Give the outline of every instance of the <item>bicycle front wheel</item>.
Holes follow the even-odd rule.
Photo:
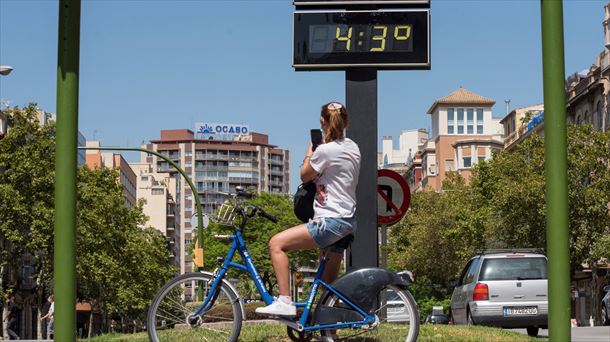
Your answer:
[[[390,284],[386,289],[382,290],[377,296],[379,299],[379,303],[373,313],[377,316],[377,322],[368,327],[363,327],[359,329],[321,330],[322,341],[326,342],[341,341],[345,340],[354,341],[381,341],[385,342],[394,341],[416,342],[419,332],[419,312],[416,302],[408,290]],[[327,306],[347,308],[348,306],[335,295],[329,295],[321,305]]]
[[[228,284],[220,282],[216,288],[216,293],[211,296],[216,299],[209,304],[202,314],[195,316],[195,312],[199,309],[210,292],[214,278],[213,274],[201,273],[189,273],[177,277],[169,281],[159,292],[154,299],[148,312],[147,323],[148,334],[151,341],[155,342],[176,341],[237,341],[241,329],[242,315],[238,296]]]

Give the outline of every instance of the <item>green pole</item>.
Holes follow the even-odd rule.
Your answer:
[[[76,193],[77,142],[78,122],[78,94],[80,19],[81,5],[79,0],[59,0],[58,56],[57,105],[55,192],[54,289],[56,298],[55,313],[55,341],[76,341],[75,282],[75,249]]]
[[[186,180],[192,191],[195,199],[197,209],[198,221],[198,237],[203,237],[203,222],[202,209],[201,202],[197,193],[198,193],[196,188],[190,177],[172,160],[168,157],[161,154],[155,151],[150,150],[142,148],[118,147],[78,147],[78,149],[87,150],[105,150],[128,151],[138,151],[152,154],[170,163],[184,178]],[[203,238],[198,238],[198,247],[203,249]]]
[[[549,341],[571,341],[570,318],[570,298],[569,289],[570,275],[569,262],[568,213],[567,145],[566,120],[565,70],[564,57],[562,0],[541,0],[542,38],[544,93],[545,129],[545,138],[547,221],[548,289],[549,307]]]

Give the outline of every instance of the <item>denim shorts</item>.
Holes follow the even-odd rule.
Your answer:
[[[315,242],[322,248],[326,248],[344,237],[355,232],[357,226],[355,217],[351,217],[347,218],[318,218],[310,220],[306,225],[310,234]],[[340,248],[339,252],[342,252]]]

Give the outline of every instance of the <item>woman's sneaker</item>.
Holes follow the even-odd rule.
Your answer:
[[[255,310],[256,313],[271,315],[284,316],[296,316],[296,308],[293,304],[289,304],[285,303],[278,299],[276,299],[273,303],[269,305],[264,307],[260,307]]]

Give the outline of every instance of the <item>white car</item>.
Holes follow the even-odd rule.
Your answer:
[[[547,268],[547,258],[538,250],[492,250],[479,253],[470,259],[457,282],[453,282],[454,289],[451,299],[451,314],[454,324],[485,325],[509,328],[526,328],[529,336],[537,336],[540,328],[546,329],[548,325]]]
[[[387,322],[391,323],[408,322],[409,320],[409,314],[407,310],[404,302],[395,292],[391,290],[386,290],[386,302]]]

